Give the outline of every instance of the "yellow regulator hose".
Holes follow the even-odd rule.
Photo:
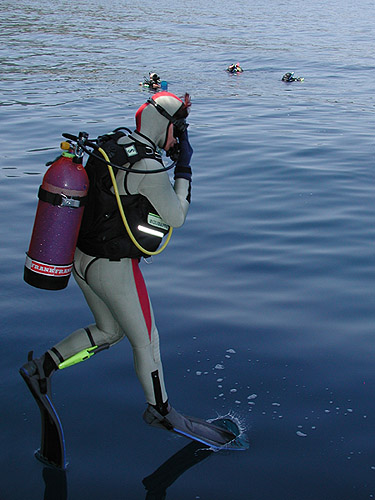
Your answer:
[[[110,174],[114,190],[115,195],[120,213],[125,227],[130,238],[134,245],[143,253],[150,256],[157,255],[161,253],[165,249],[169,242],[172,235],[173,228],[169,226],[169,231],[166,239],[163,245],[157,250],[153,252],[147,250],[140,245],[133,235],[125,215],[123,207],[121,201],[116,180],[109,158],[105,151],[101,148],[98,148],[99,151],[107,162],[107,166]]]

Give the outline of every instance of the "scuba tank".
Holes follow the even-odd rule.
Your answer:
[[[26,257],[24,272],[24,279],[26,283],[38,288],[50,290],[60,290],[67,286],[73,266],[73,260],[85,204],[89,183],[88,177],[82,163],[82,155],[78,155],[70,143],[65,141],[61,143],[62,154],[51,164],[44,177],[38,193],[39,200],[30,244]]]

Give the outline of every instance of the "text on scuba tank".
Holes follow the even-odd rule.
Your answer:
[[[31,257],[27,256],[25,264],[27,268],[36,273],[41,274],[47,276],[60,277],[64,277],[70,275],[74,264],[65,265],[61,266],[42,263],[30,258]]]

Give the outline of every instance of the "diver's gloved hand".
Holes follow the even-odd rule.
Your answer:
[[[178,159],[176,165],[174,173],[174,178],[184,178],[190,181],[192,176],[192,171],[190,165],[191,158],[193,154],[193,149],[189,141],[187,129],[179,136],[179,143],[180,151]]]

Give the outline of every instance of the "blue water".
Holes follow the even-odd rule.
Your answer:
[[[65,0],[3,0],[0,6],[0,61],[2,70],[0,102],[0,225],[1,327],[1,500],[66,499],[56,476],[43,481],[43,466],[32,456],[39,443],[39,412],[17,371],[31,349],[40,354],[70,332],[93,321],[91,315],[73,279],[66,290],[54,293],[35,289],[23,283],[22,274],[37,203],[36,195],[48,162],[57,155],[62,132],[88,131],[92,137],[120,126],[133,127],[135,111],[150,95],[138,85],[149,71],[157,71],[175,94],[191,93],[190,137],[194,148],[192,206],[184,227],[176,231],[166,252],[142,266],[157,318],[170,403],[181,411],[206,418],[232,413],[243,425],[250,441],[249,451],[213,454],[178,477],[166,490],[166,498],[177,500],[358,500],[375,498],[375,375],[374,140],[375,102],[373,87],[375,64],[373,2],[305,0],[207,1],[190,0],[177,4],[163,0],[156,3],[120,0],[73,4]],[[141,419],[145,401],[132,367],[132,355],[126,340],[109,351],[53,377],[54,400],[65,429],[69,466],[66,474],[68,499],[145,499],[147,493],[142,481],[189,442],[146,426]],[[306,79],[302,83],[286,84],[280,78],[289,70]],[[238,60],[246,71],[238,76],[225,73],[225,67]]]

